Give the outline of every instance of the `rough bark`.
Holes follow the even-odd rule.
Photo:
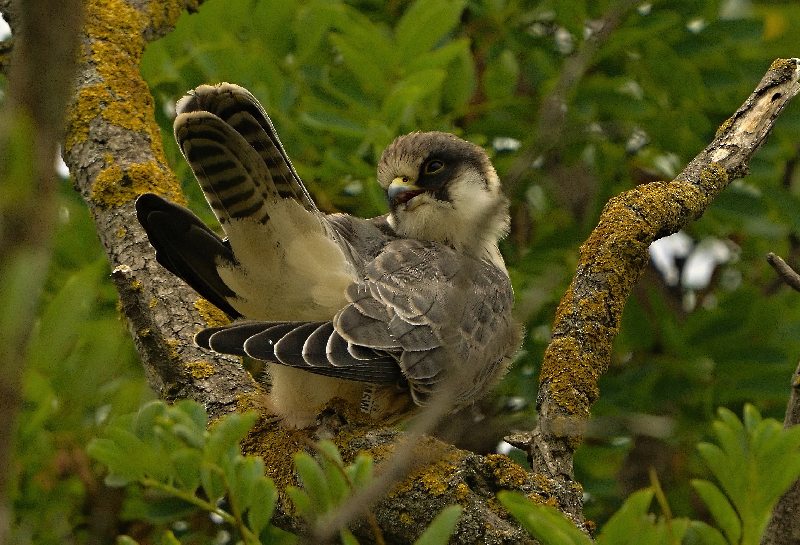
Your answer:
[[[113,0],[88,2],[86,6],[86,24],[82,31],[76,92],[69,110],[64,155],[77,189],[86,200],[109,258],[115,283],[150,385],[165,399],[193,398],[205,404],[213,418],[241,407],[257,405],[261,390],[236,359],[210,355],[193,346],[192,337],[197,330],[224,318],[184,284],[158,265],[144,233],[135,218],[134,203],[136,196],[147,191],[165,195],[177,202],[183,201],[178,182],[166,163],[159,130],[154,121],[153,99],[139,72],[139,64],[146,42],[167,33],[185,8],[195,9],[198,3],[178,0],[151,2]]]
[[[673,181],[645,184],[611,199],[604,208],[597,226],[580,248],[580,262],[574,277],[556,312],[552,339],[545,353],[537,402],[539,420],[532,434],[511,439],[528,450],[534,470],[553,479],[573,482],[573,453],[580,441],[582,424],[599,393],[597,380],[609,367],[612,343],[619,329],[623,307],[634,285],[648,263],[648,247],[654,240],[673,233],[700,216],[729,182],[747,174],[749,160],[765,140],[779,114],[800,89],[800,59],[780,59],[774,61],[749,98],[718,130],[714,139]]]

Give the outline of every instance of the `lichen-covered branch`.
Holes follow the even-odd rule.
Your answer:
[[[414,542],[441,510],[449,505],[460,504],[465,508],[452,539],[452,543],[469,543],[522,544],[535,543],[497,502],[494,495],[501,490],[518,490],[534,500],[556,506],[567,513],[579,510],[578,506],[563,504],[563,498],[579,497],[579,491],[561,489],[562,484],[525,470],[504,455],[481,456],[461,450],[431,437],[419,437],[410,446],[411,465],[405,478],[394,484],[379,502],[363,506],[377,521],[384,543],[406,544]],[[350,463],[358,453],[367,453],[375,459],[377,479],[381,479],[386,467],[399,450],[409,448],[405,434],[392,429],[374,429],[374,423],[356,410],[342,404],[332,404],[320,417],[320,424],[310,437],[308,430],[288,430],[264,423],[253,431],[243,444],[244,453],[259,455],[264,459],[268,474],[276,483],[279,489],[298,484],[293,472],[293,453],[308,448],[309,439],[331,438],[340,450],[345,463]],[[364,517],[348,525],[363,544],[376,542],[374,530]],[[282,497],[282,512],[275,524],[301,532],[314,530],[299,525],[288,514],[292,512],[287,498]],[[326,543],[318,535],[306,538],[305,543]],[[348,503],[360,500],[357,493]]]
[[[78,190],[87,202],[112,266],[114,279],[150,384],[165,399],[192,398],[204,403],[213,417],[234,410],[243,403],[251,407],[261,391],[238,361],[232,358],[213,357],[193,346],[192,337],[197,330],[218,320],[219,314],[181,282],[158,265],[144,233],[135,218],[134,201],[139,194],[149,191],[165,195],[177,202],[184,202],[179,184],[167,164],[163,153],[160,132],[154,120],[153,99],[139,72],[139,64],[146,42],[168,32],[184,9],[197,7],[198,1],[167,0],[163,1],[106,0],[86,2],[86,23],[83,29],[76,92],[68,111],[64,155]]]
[[[557,310],[552,339],[545,353],[541,375],[538,401],[539,420],[527,446],[536,470],[553,478],[572,479],[572,454],[579,441],[576,422],[587,417],[591,406],[598,396],[598,379],[609,367],[612,343],[619,329],[623,307],[635,283],[648,263],[648,246],[656,239],[674,233],[703,213],[722,190],[733,180],[747,174],[749,160],[764,141],[783,108],[800,91],[800,59],[781,59],[774,62],[749,98],[718,130],[714,140],[672,181],[645,184],[611,199],[604,208],[597,226],[580,249],[580,262],[575,275]]]

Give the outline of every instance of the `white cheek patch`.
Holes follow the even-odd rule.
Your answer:
[[[319,218],[306,210],[296,201],[288,199],[272,203],[269,207],[270,218],[265,225],[248,219],[232,219],[226,226],[233,250],[240,264],[236,267],[219,267],[219,273],[224,282],[237,294],[237,298],[230,301],[234,308],[249,319],[277,320],[328,320],[346,304],[345,289],[354,280],[354,273],[336,242],[330,238]]]
[[[403,236],[425,240],[431,240],[449,244],[459,250],[480,253],[481,248],[487,251],[494,262],[497,240],[504,235],[509,225],[504,198],[495,191],[487,190],[483,180],[476,171],[468,169],[461,172],[451,183],[448,189],[450,202],[439,201],[426,194],[418,195],[414,200],[421,199],[420,204],[410,211],[402,209],[398,210],[394,222],[396,230]]]

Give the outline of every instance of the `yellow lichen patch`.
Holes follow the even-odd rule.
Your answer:
[[[167,345],[168,355],[172,359],[178,359],[179,357],[178,347],[182,344],[178,339],[166,339],[165,344]]]
[[[175,26],[179,18],[185,11],[194,12],[199,8],[200,0],[182,1],[171,1],[165,2],[162,0],[157,1],[153,0],[148,3],[146,11],[151,22],[150,26],[154,28],[166,28]]]
[[[495,478],[497,483],[504,487],[518,489],[528,482],[528,473],[506,455],[498,454],[490,454],[486,456],[486,463],[491,469]]]
[[[414,519],[413,518],[408,512],[404,511],[402,512],[401,512],[398,518],[401,523],[406,525],[410,525],[414,523]]]
[[[542,380],[548,380],[551,395],[554,401],[571,415],[584,417],[588,416],[590,402],[589,397],[596,398],[598,391],[596,372],[592,364],[602,367],[604,362],[592,361],[591,355],[582,350],[576,339],[568,336],[552,340],[545,353],[542,370]]]
[[[455,496],[458,503],[463,504],[466,502],[471,492],[470,488],[465,484],[465,483],[461,482],[456,485]]]
[[[115,234],[117,238],[124,238],[128,232],[126,228],[122,227],[121,227],[116,230]]]
[[[724,167],[717,163],[711,163],[701,171],[700,180],[701,184],[706,188],[718,193],[727,186],[730,181],[728,174]]]
[[[552,492],[552,481],[546,476],[540,473],[534,472],[530,474],[531,480],[532,480],[535,487],[539,490],[548,494]]]
[[[462,459],[460,453],[456,451],[449,454],[443,458],[417,468],[408,475],[404,481],[397,485],[391,495],[407,493],[417,486],[421,486],[427,493],[433,496],[440,496],[448,492],[456,492],[454,480],[458,480],[458,470]],[[433,446],[435,450],[439,450],[436,444],[429,440],[415,446],[415,451],[421,451]],[[424,459],[432,453],[420,452],[418,459]]]
[[[131,283],[130,285],[132,289],[136,291],[140,291],[142,289],[143,285],[141,281],[137,279],[134,279]]]
[[[85,5],[85,17],[87,32],[90,36],[102,41],[113,42],[119,42],[119,47],[130,55],[140,54],[144,46],[144,41],[142,34],[146,20],[139,11],[123,0],[89,0]]]
[[[153,162],[132,164],[123,169],[118,164],[112,164],[97,175],[91,189],[91,198],[97,205],[109,208],[116,207],[129,203],[142,193],[153,192],[166,195],[173,200],[181,200],[180,193],[173,192],[170,188],[174,185],[171,181],[175,178],[171,173],[163,171]]]
[[[610,364],[611,344],[619,329],[624,305],[635,283],[648,263],[648,247],[657,237],[677,231],[691,219],[700,215],[713,197],[727,185],[729,178],[724,168],[715,162],[700,171],[697,179],[654,182],[637,187],[609,200],[604,209],[597,226],[580,249],[580,263],[577,274],[558,307],[555,318],[553,338],[545,353],[540,382],[548,385],[553,400],[570,415],[585,417],[599,393],[597,380]]]
[[[76,143],[85,141],[88,137],[89,131],[89,125],[92,120],[100,114],[101,108],[105,98],[107,97],[107,89],[101,84],[90,84],[81,88],[77,94],[76,99],[69,110],[66,117],[67,134],[65,140],[65,151],[69,152]]]
[[[547,503],[549,497],[546,497],[535,492],[532,492],[524,495],[529,500],[539,505]]]
[[[718,138],[726,132],[730,128],[734,121],[734,117],[730,117],[724,121],[718,128],[715,134],[715,138]]]
[[[201,360],[186,362],[184,366],[194,379],[204,379],[212,376],[215,372],[213,365],[209,362]]]
[[[151,335],[151,329],[149,328],[142,328],[137,331],[137,335],[140,337],[147,337]]]
[[[89,39],[88,46],[83,46],[84,62],[92,64],[102,81],[84,86],[78,93],[67,117],[67,130],[65,146],[67,152],[76,144],[86,141],[89,135],[92,120],[101,117],[107,124],[143,135],[149,144],[153,160],[126,166],[113,165],[109,159],[92,191],[92,198],[102,206],[116,206],[130,200],[143,191],[151,191],[167,196],[177,202],[184,203],[178,182],[166,167],[160,132],[154,118],[154,101],[139,71],[139,64],[145,43],[143,32],[151,19],[124,0],[89,0],[86,4],[86,34]],[[177,19],[180,3],[171,2],[167,13],[161,15],[172,20]]]
[[[158,304],[158,299],[154,297],[149,300],[148,305],[149,308],[155,308]]]
[[[259,412],[263,412],[267,403],[266,395],[264,391],[259,388],[251,392],[238,395],[236,399],[236,408],[237,412],[244,412],[252,410],[255,410]]]
[[[205,299],[201,298],[196,300],[193,305],[209,327],[215,327],[230,324],[230,320],[227,315]]]
[[[288,486],[297,484],[295,477],[293,461],[295,453],[306,449],[311,442],[307,432],[303,430],[287,429],[282,428],[268,419],[260,419],[242,443],[243,454],[260,456],[264,461],[267,475],[274,480],[279,491],[283,491]]]
[[[794,71],[796,66],[794,59],[789,59],[779,58],[774,61],[770,66],[770,70],[782,71],[788,69]]]

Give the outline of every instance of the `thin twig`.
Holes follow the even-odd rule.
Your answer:
[[[771,252],[767,254],[767,261],[779,275],[782,280],[796,291],[800,291],[800,275],[780,257]]]

